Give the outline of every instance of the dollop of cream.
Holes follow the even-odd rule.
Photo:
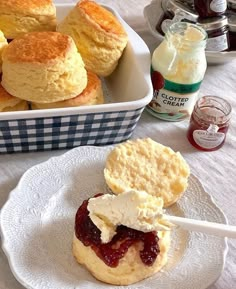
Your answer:
[[[114,195],[106,194],[89,200],[88,205],[89,216],[92,221],[101,232],[101,241],[105,243],[109,242],[116,233],[117,226],[122,225],[126,226],[130,228],[145,232],[165,230],[170,230],[171,224],[162,218],[163,214],[163,199],[158,197],[152,196],[143,191],[131,190],[118,195]]]

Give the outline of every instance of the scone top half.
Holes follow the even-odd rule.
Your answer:
[[[87,73],[84,67],[84,63],[77,49],[73,40],[70,36],[55,32],[32,32],[13,40],[3,52],[3,58],[2,72],[3,70],[2,83],[3,87],[12,95],[25,100],[44,103],[60,101],[73,97],[81,93],[87,85]]]
[[[115,69],[126,45],[128,41],[128,37],[126,32],[122,25],[118,20],[115,15],[94,1],[88,0],[83,0],[78,2],[66,17],[58,26],[57,30],[71,36],[74,40],[78,49],[81,54],[86,66],[87,70],[92,71],[98,75],[104,77],[110,75]]]
[[[0,30],[2,30],[6,38],[13,39],[26,33],[36,31],[55,31],[56,27],[56,9],[54,4],[52,0],[0,0]]]

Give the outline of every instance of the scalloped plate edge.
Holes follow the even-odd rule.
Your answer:
[[[4,231],[3,226],[2,217],[13,195],[17,193],[18,189],[21,185],[21,182],[24,182],[25,177],[33,171],[38,167],[42,166],[44,164],[49,163],[55,160],[66,157],[66,155],[73,153],[78,150],[91,148],[97,150],[110,149],[116,145],[110,145],[105,147],[91,146],[82,146],[74,148],[61,155],[52,157],[48,159],[48,160],[31,167],[24,173],[20,179],[18,184],[15,189],[10,192],[7,200],[4,205],[0,211],[0,234],[2,245],[2,249],[7,258],[10,268],[14,276],[19,283],[28,289],[35,289],[24,281],[20,276],[14,266],[14,262],[11,257],[8,249]],[[227,237],[222,238],[222,244],[224,248],[222,255],[222,262],[221,267],[219,271],[219,275],[217,277],[204,287],[204,289],[215,283],[220,277],[224,269],[227,254],[228,250]],[[216,203],[212,196],[206,191],[203,185],[200,181],[198,177],[197,177],[191,173],[191,175],[199,184],[203,189],[206,195],[209,200],[215,207],[221,215],[222,218],[225,222],[225,224],[229,224],[226,216],[220,207]]]

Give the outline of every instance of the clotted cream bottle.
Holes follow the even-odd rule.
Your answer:
[[[146,108],[150,113],[158,118],[169,121],[178,121],[190,116],[197,98],[201,83],[204,77],[207,66],[205,51],[207,36],[207,34],[204,29],[194,24],[185,22],[178,22],[171,25],[167,32],[163,41],[153,52],[151,66],[151,75],[153,87],[153,98]]]

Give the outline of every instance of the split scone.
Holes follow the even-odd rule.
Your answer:
[[[156,142],[149,138],[126,141],[116,146],[109,154],[107,158],[104,173],[105,179],[108,186],[115,194],[119,194],[129,189],[143,190],[154,196],[162,197],[164,201],[164,207],[167,207],[175,203],[182,195],[186,189],[188,184],[188,178],[190,174],[190,169],[187,163],[179,152],[175,152],[170,148]]]
[[[87,76],[88,82],[86,87],[82,92],[82,93],[75,97],[62,101],[50,103],[40,103],[32,102],[31,104],[31,108],[34,109],[44,109],[55,108],[74,107],[86,105],[93,105],[100,104],[104,103],[104,99],[101,81],[99,77],[95,74],[92,72],[87,71]]]
[[[0,85],[0,112],[19,111],[28,110],[29,108],[27,101],[17,98],[11,95]]]
[[[7,40],[1,30],[0,31],[0,74],[2,71],[2,53],[4,49],[5,49],[8,44]]]
[[[128,41],[128,37],[122,25],[112,13],[95,2],[90,0],[80,0],[77,4],[66,17],[58,26],[57,30],[63,33],[70,35],[74,40],[78,49],[81,54],[87,69],[97,74],[97,75],[105,77],[112,73],[116,67],[125,47],[126,47]]]
[[[13,96],[30,101],[40,103],[48,103],[66,100],[76,96],[82,92],[87,85],[87,72],[85,69],[83,60],[78,52],[74,42],[70,36],[62,34],[58,32],[32,32],[12,40],[3,52],[2,59],[3,60],[2,69],[3,74],[2,79],[2,86]]]
[[[163,200],[152,196],[144,192],[134,191],[129,191],[119,195],[101,194],[87,200],[80,206],[76,214],[75,221],[75,232],[73,242],[73,254],[78,262],[86,267],[95,278],[106,283],[117,285],[128,285],[140,281],[153,275],[161,269],[166,264],[170,245],[170,224],[161,218],[161,209],[163,205]]]
[[[2,30],[6,38],[10,40],[29,32],[40,31],[56,31],[56,9],[54,4],[52,0],[0,0],[0,30]]]

